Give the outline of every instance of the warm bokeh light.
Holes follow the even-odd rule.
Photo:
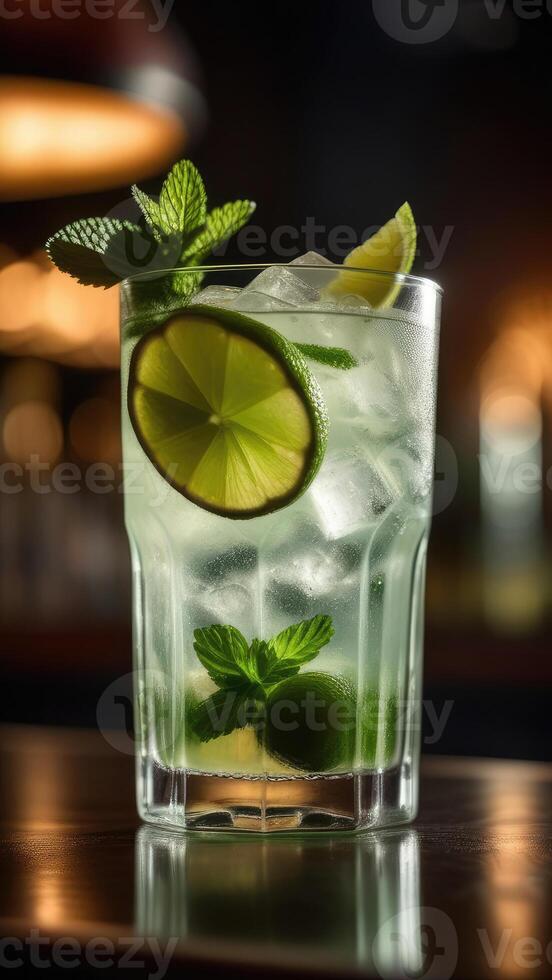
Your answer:
[[[513,327],[502,332],[490,347],[481,365],[481,387],[484,395],[497,389],[512,388],[525,390],[531,393],[540,393],[549,377],[549,373],[552,366],[552,347],[547,340],[547,332]]]
[[[541,625],[548,601],[543,561],[543,410],[552,390],[552,295],[544,291],[515,297],[497,316],[500,328],[480,367],[480,456],[483,557],[483,605],[487,619],[498,631],[529,632]]]
[[[482,432],[486,439],[492,443],[496,451],[506,455],[516,455],[531,448],[540,440],[542,433],[542,415],[538,402],[523,391],[497,389],[482,402],[480,420]]]
[[[534,783],[525,778],[522,791],[517,788],[517,767],[515,763],[504,774],[503,779],[492,782],[488,797],[488,816],[491,832],[497,827],[508,826],[509,834],[502,834],[499,849],[492,848],[485,858],[485,871],[488,883],[487,894],[490,898],[489,939],[495,947],[505,934],[509,937],[500,966],[500,977],[513,979],[527,976],[527,965],[515,956],[516,942],[527,942],[527,937],[542,935],[542,924],[538,922],[541,908],[545,919],[546,895],[540,889],[538,876],[534,875],[534,857],[531,831],[539,821],[537,789],[539,770],[536,766]],[[525,776],[531,771],[526,765]]]
[[[27,401],[15,406],[9,410],[4,419],[2,430],[2,439],[5,453],[12,460],[21,464],[31,464],[35,460],[41,464],[54,462],[59,458],[63,445],[63,432],[60,418],[56,410],[50,404],[34,401]]]
[[[186,135],[183,123],[176,113],[159,105],[147,104],[124,94],[93,86],[40,79],[5,77],[0,80],[0,199],[9,200],[29,199],[103,189],[155,174],[181,153]]]
[[[550,396],[552,392],[552,291],[540,289],[528,293],[524,292],[509,299],[504,307],[496,309],[497,333],[480,366],[480,384],[483,400],[498,390],[507,390],[525,393],[532,399]]]
[[[54,268],[42,251],[24,260],[11,262],[0,269],[0,352],[47,357],[64,363],[85,366],[117,367],[119,362],[118,312],[119,304],[119,292],[117,287],[106,290],[83,286],[69,276]]]

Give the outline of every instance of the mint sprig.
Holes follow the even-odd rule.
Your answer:
[[[141,272],[161,272],[179,267],[198,267],[209,254],[247,224],[256,207],[255,203],[246,199],[232,201],[208,211],[204,181],[191,160],[183,160],[174,165],[164,182],[157,201],[134,184],[132,193],[142,215],[141,224],[115,218],[96,217],[78,220],[64,227],[47,241],[46,250],[53,263],[62,271],[71,275],[84,285],[109,288],[129,277]],[[357,360],[345,349],[308,344],[295,344],[306,358],[342,370],[356,366]],[[170,299],[184,306],[201,286],[202,272],[193,275],[174,277],[169,287]],[[136,333],[142,333],[142,323],[136,323]]]
[[[83,284],[108,288],[128,277],[144,271],[161,271],[181,266],[198,265],[209,253],[246,224],[256,206],[252,201],[234,201],[208,212],[205,185],[197,169],[188,159],[174,165],[163,184],[158,202],[134,185],[132,192],[144,219],[140,224],[112,218],[99,217],[80,220],[64,227],[47,241],[46,250],[53,263]]]
[[[219,690],[209,698],[199,704],[192,712],[191,723],[195,735],[202,741],[208,741],[251,723],[251,706],[257,705],[258,713],[268,694],[275,685],[299,672],[302,665],[313,660],[330,641],[334,633],[331,616],[319,615],[311,619],[292,625],[267,641],[255,638],[249,643],[240,631],[231,626],[216,625],[194,631],[194,649],[200,661]]]

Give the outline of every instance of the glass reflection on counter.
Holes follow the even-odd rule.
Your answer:
[[[321,961],[327,967],[333,960],[376,971],[380,976],[417,975],[424,966],[423,932],[420,917],[419,843],[415,830],[336,841],[284,839],[261,840],[190,837],[143,827],[136,837],[136,934],[171,938],[206,949],[209,955],[254,955],[257,948],[264,959],[270,950],[281,959],[292,954],[310,963]]]

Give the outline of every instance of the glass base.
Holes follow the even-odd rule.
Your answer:
[[[144,821],[177,829],[226,832],[237,831],[265,833],[358,831],[407,823],[415,817],[417,806],[417,777],[410,763],[386,771],[376,772],[361,771],[341,775],[286,778],[252,778],[207,774],[188,770],[166,769],[155,762],[145,763],[139,782],[140,789],[139,812]]]

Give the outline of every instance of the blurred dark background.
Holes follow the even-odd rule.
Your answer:
[[[527,14],[517,5],[464,0],[439,9],[417,1],[417,15],[451,16],[448,31],[430,21],[428,38],[401,23],[399,2],[373,2],[278,4],[174,4],[164,25],[150,2],[136,7],[133,20],[120,19],[122,4],[114,3],[111,18],[93,18],[84,3],[78,18],[59,17],[59,3],[13,3],[18,17],[0,16],[0,499],[0,721],[94,725],[98,698],[111,681],[130,670],[130,566],[122,519],[116,293],[83,288],[50,268],[41,246],[62,224],[82,216],[126,213],[129,185],[136,180],[153,192],[172,161],[189,154],[203,173],[212,203],[247,195],[259,203],[254,220],[267,234],[269,243],[247,256],[261,262],[279,258],[270,234],[283,224],[302,230],[308,220],[326,228],[315,241],[319,251],[328,247],[328,230],[346,224],[361,238],[366,228],[384,223],[407,198],[421,227],[417,272],[438,280],[444,288],[435,516],[428,579],[425,695],[439,711],[454,701],[442,738],[425,751],[552,759],[547,720],[552,678],[549,638],[552,602],[550,569],[552,332],[550,132],[552,19],[544,3]],[[52,484],[52,469],[62,461],[106,477],[106,493],[62,492]],[[304,231],[284,244],[299,254],[311,246]],[[239,246],[233,241],[225,258],[240,260]]]

